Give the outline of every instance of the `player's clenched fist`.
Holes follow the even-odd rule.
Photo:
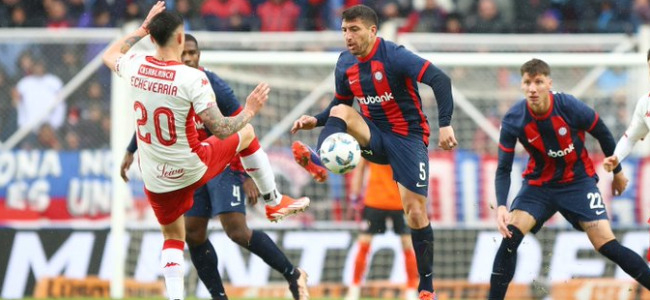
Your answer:
[[[246,107],[244,108],[251,110],[255,114],[262,108],[268,99],[270,88],[267,83],[259,83],[256,87],[248,96],[246,100]]]
[[[315,117],[307,115],[302,115],[299,119],[295,121],[292,127],[290,132],[293,134],[302,129],[303,130],[310,130],[316,127],[317,123],[317,119]]]
[[[439,141],[438,146],[444,150],[453,150],[454,147],[458,145],[458,143],[455,137],[453,129],[451,126],[444,126],[446,127],[441,127],[439,130]]]

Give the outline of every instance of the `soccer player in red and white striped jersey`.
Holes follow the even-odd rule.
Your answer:
[[[241,163],[258,187],[267,205],[267,216],[272,222],[304,210],[309,204],[309,199],[305,197],[294,199],[280,194],[276,188],[274,175],[266,154],[255,141],[254,129],[248,123],[268,100],[269,86],[264,83],[259,84],[247,98],[245,107],[236,116],[224,117],[218,109],[215,95],[204,72],[184,65],[181,61],[185,37],[182,18],[177,13],[167,12],[163,1],[157,1],[140,28],[109,47],[103,56],[104,63],[128,83],[136,117],[135,123],[140,153],[139,165],[142,173],[146,195],[161,226],[165,240],[161,260],[169,299],[183,299],[184,260],[183,255],[185,235],[183,214],[192,207],[194,190],[224,170],[236,154],[242,152]],[[153,56],[126,53],[137,41],[150,34],[157,50]],[[196,115],[215,136],[199,142],[194,120]]]

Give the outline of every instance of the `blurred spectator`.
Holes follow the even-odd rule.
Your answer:
[[[494,0],[479,0],[476,9],[475,13],[469,16],[466,21],[467,32],[474,33],[505,33],[509,32],[509,25],[504,21],[499,9]]]
[[[388,0],[367,0],[362,3],[372,8],[377,12],[379,20],[379,27],[381,28],[384,23],[388,21],[394,20],[398,18],[406,18],[412,11],[412,6],[410,1]]]
[[[450,13],[446,18],[445,22],[445,26],[443,32],[450,33],[458,34],[464,32],[464,29],[462,23],[462,19],[460,15],[456,13]]]
[[[63,146],[65,150],[72,151],[81,149],[81,145],[79,135],[75,132],[71,130],[65,132]]]
[[[516,0],[514,3],[515,20],[514,24],[514,32],[519,33],[534,33],[537,28],[537,21],[542,14],[550,8],[550,0]]]
[[[88,85],[84,97],[75,101],[71,103],[71,106],[78,108],[82,118],[87,119],[88,117],[89,110],[92,106],[97,105],[104,111],[109,111],[110,107],[110,103],[108,98],[104,92],[103,87],[100,82],[96,80],[91,80]]]
[[[55,59],[56,63],[52,67],[52,72],[60,78],[63,82],[67,82],[73,77],[80,71],[81,67],[79,59],[81,53],[83,53],[83,48],[79,45],[67,45],[61,48],[61,52],[55,54],[60,54],[60,59]]]
[[[13,27],[17,28],[22,27],[35,27],[28,23],[27,16],[27,14],[22,6],[18,5],[12,9],[10,14],[11,18],[8,25],[9,27]]]
[[[32,73],[32,71],[34,64],[34,56],[32,52],[28,50],[24,50],[26,51],[21,52],[16,61],[17,66],[18,68],[18,72],[16,75],[17,78],[23,77],[28,75]]]
[[[0,66],[0,141],[5,141],[17,129],[16,108],[16,103],[12,94],[13,87],[10,79],[5,71]]]
[[[498,10],[499,10],[504,21],[509,24],[513,23],[514,17],[514,10],[513,3],[520,0],[494,0]],[[453,0],[455,4],[454,11],[465,17],[469,16],[476,12],[478,1],[476,0]]]
[[[213,31],[247,31],[251,29],[250,19],[252,12],[250,3],[246,0],[206,0],[201,7],[201,15],[203,18],[206,28]]]
[[[47,72],[44,61],[40,58],[35,58],[31,67],[31,73],[18,81],[17,86],[18,105],[17,109],[18,115],[18,122],[19,128],[33,123],[40,124],[44,122],[50,125],[54,128],[58,128],[63,124],[65,116],[65,103],[62,102],[56,105],[53,110],[49,110],[51,106],[55,103],[57,96],[62,87],[62,81],[56,76]]]
[[[596,32],[601,33],[629,33],[634,32],[631,13],[631,2],[628,0],[602,0],[597,18],[596,19]]]
[[[636,27],[643,24],[650,24],[650,0],[635,0],[633,6],[632,13],[633,11],[633,21]]]
[[[552,8],[558,10],[560,13],[560,17],[562,25],[562,31],[569,33],[588,33],[595,32],[594,26],[597,13],[597,7],[602,0],[597,1],[591,0],[554,0],[552,4]]]
[[[88,27],[100,28],[111,27],[113,26],[111,16],[111,6],[104,0],[96,0],[92,5],[89,11],[82,14],[77,23],[77,26],[85,28]]]
[[[184,21],[185,30],[188,31],[197,30],[201,30],[205,29],[203,21],[199,16],[191,1],[189,0],[176,0],[175,4],[175,8],[178,13],[183,17]]]
[[[46,27],[51,29],[58,28],[67,28],[71,27],[70,22],[67,16],[67,6],[63,1],[59,0],[49,0],[47,5],[46,10],[47,16]]]
[[[46,123],[47,124],[42,124],[38,131],[36,148],[40,149],[44,149],[61,150],[62,146],[58,136],[56,132],[51,125]]]
[[[82,118],[76,130],[80,138],[81,143],[81,147],[85,149],[90,148],[99,148],[107,146],[110,136],[104,128],[104,111],[101,105],[93,102],[88,108],[86,113],[82,114]]]
[[[537,33],[562,33],[561,23],[561,19],[559,14],[560,13],[553,9],[549,9],[540,16],[537,21]]]
[[[329,2],[331,1],[325,0],[307,0],[302,2],[303,4],[301,10],[303,13],[300,19],[304,20],[304,30],[311,31],[320,31],[328,29],[328,20],[330,17]]]
[[[72,26],[78,26],[79,21],[87,12],[84,0],[68,0],[67,2],[68,14],[68,18],[71,23]]]
[[[296,31],[300,14],[300,7],[293,2],[293,0],[268,0],[257,8],[257,16],[260,22],[260,31],[268,32]]]
[[[438,5],[438,0],[425,0],[425,4],[423,10],[416,10],[409,14],[408,18],[405,24],[400,28],[400,32],[445,32],[445,24],[447,17],[447,13],[442,7]]]
[[[19,6],[23,9],[26,19],[23,27],[41,27],[45,26],[46,22],[46,14],[44,4],[47,0],[18,0]]]

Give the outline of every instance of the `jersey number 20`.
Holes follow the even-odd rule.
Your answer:
[[[164,146],[171,146],[176,142],[177,138],[174,115],[170,108],[163,107],[159,107],[153,111],[153,118],[157,141]],[[137,119],[137,128],[136,128],[138,139],[149,144],[151,143],[151,134],[148,132],[143,135],[140,128],[148,123],[148,115],[147,111],[142,103],[136,100],[134,104],[134,109],[136,112],[140,111],[140,118]],[[163,135],[161,125],[161,118],[163,115],[167,121],[166,125],[170,136],[166,139]]]

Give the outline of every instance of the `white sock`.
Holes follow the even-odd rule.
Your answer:
[[[275,206],[279,204],[282,196],[277,190],[276,186],[275,177],[267,155],[264,150],[261,148],[254,153],[248,156],[241,156],[241,162],[247,173],[255,182],[266,204],[271,206]]]
[[[166,240],[162,250],[161,261],[162,273],[165,279],[165,284],[166,286],[168,299],[173,300],[179,299],[180,300],[184,299],[184,252],[183,254],[184,246],[184,242],[176,240]]]

